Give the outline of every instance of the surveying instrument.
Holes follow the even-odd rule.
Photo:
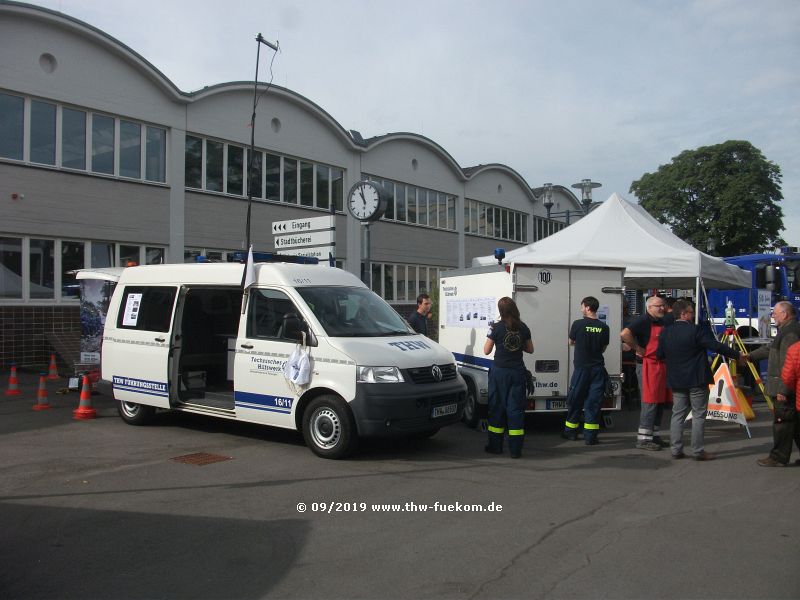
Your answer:
[[[747,354],[747,350],[737,330],[737,322],[735,316],[735,311],[732,302],[729,300],[726,307],[725,314],[725,330],[720,340],[721,342],[737,349],[743,354]],[[770,398],[767,394],[761,378],[759,372],[751,362],[747,361],[748,367],[754,379],[767,403],[770,410],[774,412],[773,404]],[[736,361],[730,361],[729,366],[733,380],[736,381]],[[722,355],[717,355],[712,362],[712,372],[715,370]],[[749,405],[744,398],[741,390],[737,389],[737,394],[742,401],[749,407]]]

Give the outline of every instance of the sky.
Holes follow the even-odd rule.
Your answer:
[[[413,0],[157,0],[35,0],[30,3],[61,12],[101,29],[143,56],[185,92],[228,81],[253,80],[256,60],[256,33],[281,46],[277,54],[262,46],[259,79],[290,88],[320,106],[345,128],[358,130],[364,138],[401,131],[423,134],[444,148],[463,167],[500,162],[519,172],[533,188],[547,182],[568,186],[587,177],[602,184],[593,198],[601,201],[616,192],[635,202],[629,186],[647,172],[654,172],[682,151],[732,140],[748,140],[782,170],[784,240],[800,247],[800,2],[796,0]]]

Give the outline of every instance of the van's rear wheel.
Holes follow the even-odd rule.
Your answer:
[[[303,416],[303,436],[308,447],[318,456],[333,459],[344,458],[353,452],[357,446],[358,438],[354,418],[348,406],[341,398],[329,394],[315,399],[308,405]]]
[[[462,420],[467,427],[475,429],[478,424],[479,420],[479,412],[475,387],[471,380],[467,378],[467,391],[465,405]]]
[[[130,402],[118,401],[118,411],[121,418],[127,423],[131,425],[145,425],[152,421],[155,414],[155,407]]]

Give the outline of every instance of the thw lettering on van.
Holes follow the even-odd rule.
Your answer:
[[[164,382],[151,381],[114,375],[112,381],[114,389],[122,390],[163,397],[167,397],[167,384]]]
[[[389,345],[396,347],[404,351],[410,351],[422,349],[429,349],[432,347],[424,342],[416,341],[398,341],[396,342],[389,342]]]

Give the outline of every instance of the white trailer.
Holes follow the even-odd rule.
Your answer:
[[[534,376],[534,391],[528,395],[526,412],[557,412],[566,410],[566,400],[573,369],[573,348],[567,340],[571,322],[581,317],[580,303],[585,296],[595,296],[600,302],[599,318],[609,325],[611,332],[609,345],[604,354],[606,368],[610,376],[611,385],[602,405],[604,411],[621,409],[621,343],[623,287],[624,268],[550,265],[517,262],[494,266],[480,267],[443,272],[440,281],[440,320],[439,343],[452,352],[468,388],[464,420],[471,427],[476,426],[488,406],[488,371],[494,355],[484,356],[483,349],[489,322],[498,319],[497,302],[504,295],[513,298],[519,307],[522,320],[530,327],[534,344],[534,354],[524,354],[525,365]]]

